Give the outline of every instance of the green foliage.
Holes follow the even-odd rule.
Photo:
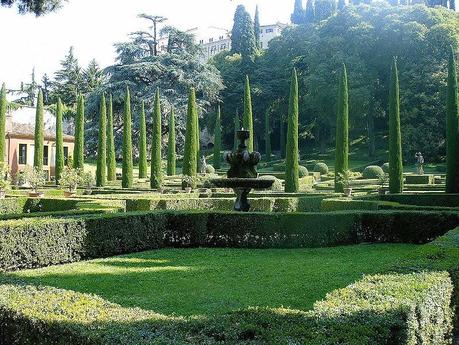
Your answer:
[[[42,167],[33,167],[27,166],[24,170],[23,169],[26,182],[28,183],[34,192],[38,192],[39,188],[44,186],[45,184],[47,179]]]
[[[378,179],[385,174],[382,168],[378,166],[367,166],[362,173],[362,177],[365,179]]]
[[[389,173],[389,163],[384,163],[381,167],[384,173]]]
[[[217,111],[216,115],[214,131],[214,142],[213,163],[215,169],[220,169],[221,167],[221,159],[222,157],[221,152],[222,148],[221,117],[221,110],[219,105]]]
[[[265,132],[265,151],[266,161],[270,162],[272,154],[271,143],[271,130],[270,115],[268,111],[266,111],[265,114],[264,124]]]
[[[257,52],[256,39],[254,31],[254,25],[251,18],[250,14],[248,13],[243,5],[239,5],[236,10],[234,17],[234,22],[232,30],[231,39],[231,52],[234,54],[239,54],[245,59],[252,59]]]
[[[43,94],[41,89],[38,94],[36,110],[35,126],[34,147],[34,168],[39,170],[43,170],[44,142],[44,120],[43,116],[44,116]]]
[[[133,184],[133,168],[132,145],[132,124],[131,107],[130,92],[129,87],[126,87],[125,98],[124,110],[123,117],[123,147],[122,154],[123,152],[122,171],[122,188],[131,188]]]
[[[196,98],[195,89],[191,87],[190,91],[188,103],[188,108],[187,123],[185,136],[185,145],[182,171],[185,176],[195,177],[197,174],[197,154],[198,150],[197,135],[196,133],[198,129],[197,126],[197,118],[198,116],[196,106]]]
[[[259,8],[257,4],[254,19],[254,31],[256,48],[257,50],[261,49],[260,34],[260,27]]]
[[[105,186],[107,178],[107,164],[106,166],[107,158],[107,139],[106,135],[107,131],[107,124],[106,101],[104,93],[101,99],[100,109],[99,130],[98,132],[99,136],[97,157],[96,180],[96,184],[99,188]]]
[[[81,173],[78,169],[74,169],[70,167],[65,167],[62,173],[60,181],[60,185],[67,188],[69,192],[76,192],[78,185],[82,184],[82,180]]]
[[[316,163],[313,170],[315,171],[313,172],[318,172],[322,175],[327,175],[329,171],[329,169],[326,163],[324,163],[318,162],[320,163]]]
[[[396,59],[394,57],[391,70],[391,79],[389,97],[389,174],[389,187],[390,193],[401,193],[403,190],[403,167],[401,141],[400,118],[400,106],[399,83],[397,65]]]
[[[140,131],[139,136],[140,134],[139,143],[139,179],[143,179],[147,177],[147,137],[146,122],[145,107],[145,103],[146,102],[142,101],[140,115]]]
[[[303,3],[302,0],[295,0],[294,3],[294,10],[291,16],[291,22],[294,24],[304,24],[305,18],[305,11],[303,7]]]
[[[243,125],[243,129],[250,131],[250,136],[247,142],[247,145],[249,152],[253,152],[254,148],[254,132],[253,119],[252,104],[251,91],[249,78],[250,77],[246,76],[244,96],[244,102]]]
[[[298,166],[298,174],[299,178],[303,178],[309,175],[308,169],[306,167],[302,166]]]
[[[115,146],[114,135],[113,112],[113,106],[112,95],[110,95],[109,100],[108,114],[107,131],[107,181],[116,181],[116,159]]]
[[[238,132],[241,128],[240,125],[240,121],[238,113],[237,112],[234,118],[234,130],[233,137],[234,135],[233,142],[233,150],[236,151],[238,147],[239,143],[237,136],[237,130]]]
[[[459,193],[459,107],[458,88],[456,64],[456,60],[454,54],[454,49],[451,47],[448,65],[447,100],[447,111],[446,115],[447,127],[446,137],[447,145],[447,164],[446,187],[446,193]]]
[[[299,108],[298,101],[298,81],[296,69],[294,69],[292,75],[289,107],[288,128],[286,152],[285,189],[286,192],[298,192],[299,188],[298,165],[299,156],[298,141]]]
[[[6,114],[7,108],[6,90],[6,86],[4,82],[0,91],[0,138],[5,138]],[[0,140],[0,163],[4,163],[5,157],[5,140]]]
[[[73,167],[76,169],[84,170],[84,142],[85,120],[85,114],[84,97],[80,94],[78,97],[77,108],[77,112],[75,122],[75,144],[73,158]]]
[[[335,162],[335,192],[343,192],[342,187],[337,181],[339,174],[342,174],[349,169],[349,106],[348,83],[346,66],[343,64],[342,70],[340,78],[338,97],[338,108],[336,120],[336,139]]]
[[[37,16],[42,16],[55,11],[62,7],[65,0],[1,0],[1,6],[6,6],[10,7],[16,2],[19,13],[22,14],[32,13]]]
[[[74,53],[74,48],[70,47],[68,53],[61,62],[61,68],[55,72],[55,79],[52,84],[51,98],[56,100],[60,98],[65,106],[72,107],[78,103],[79,95],[84,91],[83,78],[80,67]]]
[[[161,111],[160,94],[158,88],[155,95],[155,101],[153,111],[152,143],[151,156],[151,168],[150,187],[153,189],[157,189],[161,188],[163,179],[161,151],[162,137]]]
[[[58,99],[57,107],[56,112],[56,139],[55,162],[55,181],[58,186],[59,184],[61,175],[64,169],[65,163],[64,151],[63,142],[63,107],[62,103],[60,99]]]
[[[175,117],[175,113],[173,108],[171,108],[168,127],[169,127],[168,132],[169,130],[168,140],[167,163],[167,176],[174,176],[176,173],[176,140]]]

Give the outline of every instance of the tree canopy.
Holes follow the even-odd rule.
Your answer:
[[[5,6],[10,7],[16,5],[20,14],[24,14],[31,13],[35,14],[37,16],[41,16],[55,11],[63,6],[63,3],[68,0],[0,0],[1,6]]]

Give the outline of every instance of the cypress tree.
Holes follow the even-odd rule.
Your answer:
[[[307,0],[306,8],[305,13],[305,23],[313,23],[315,20],[316,15],[315,10],[315,5],[314,0]]]
[[[457,77],[456,62],[454,54],[454,49],[451,47],[449,58],[448,67],[447,96],[447,164],[446,187],[446,193],[459,193],[459,114],[458,85]]]
[[[454,11],[456,10],[456,7],[455,0],[450,0],[450,9]]]
[[[183,163],[183,175],[193,177],[197,175],[197,161],[196,163],[198,149],[196,140],[197,136],[196,134],[197,128],[197,117],[196,100],[195,89],[191,88],[189,96],[188,105],[187,120],[185,141],[185,145]]]
[[[285,120],[282,114],[280,117],[280,136],[279,134],[280,142],[280,156],[282,159],[285,158],[286,154],[286,149],[285,124]]]
[[[84,120],[85,122],[84,115],[85,110],[84,107],[84,97],[81,95],[78,96],[77,109],[75,131],[75,143],[73,159],[73,167],[82,171],[84,168]]]
[[[36,110],[35,126],[34,151],[34,167],[41,171],[43,170],[44,148],[44,115],[43,94],[41,88],[38,94]]]
[[[257,4],[256,8],[254,20],[254,25],[255,41],[256,47],[257,49],[261,49],[260,32],[260,25],[259,12],[259,8]]]
[[[122,188],[131,188],[133,184],[133,168],[132,145],[132,120],[131,113],[130,94],[129,87],[126,88],[123,123],[123,151],[122,174]]]
[[[236,9],[234,19],[234,23],[231,36],[231,52],[234,54],[241,54],[242,58],[252,58],[257,51],[255,34],[254,29],[254,24],[249,13],[248,13],[243,5],[239,5]]]
[[[110,95],[109,100],[108,112],[107,133],[107,181],[116,181],[116,159],[115,146],[114,137],[113,114],[113,104],[112,95]]]
[[[349,170],[348,156],[349,154],[349,129],[348,125],[349,109],[348,86],[347,73],[346,66],[343,64],[339,87],[337,116],[336,121],[336,141],[335,164],[335,192],[343,192],[343,185],[339,183],[339,174],[343,174]]]
[[[266,111],[265,114],[265,148],[266,160],[269,161],[270,161],[272,153],[271,146],[271,131],[270,120],[269,111]]]
[[[63,142],[63,107],[62,102],[60,98],[58,98],[56,116],[56,140],[55,163],[55,178],[56,184],[58,184],[61,176],[64,169],[65,163],[64,151]]]
[[[200,127],[199,120],[199,116],[197,113],[196,120],[196,129],[197,127],[196,134],[197,152],[196,151],[197,159],[196,161],[197,165],[197,170],[199,173],[201,153],[200,138]]]
[[[3,82],[2,87],[0,93],[0,148],[0,163],[4,163],[5,159],[5,138],[6,132],[5,134],[6,120],[7,105],[6,92],[6,86]]]
[[[106,135],[107,129],[107,124],[106,101],[104,93],[101,98],[100,107],[100,116],[99,123],[98,142],[97,161],[96,176],[96,186],[101,187],[105,186],[106,182],[107,172],[107,167],[106,163],[107,159],[107,139]]]
[[[152,189],[157,189],[161,188],[162,184],[162,175],[161,148],[162,136],[161,115],[161,111],[160,96],[159,89],[157,89],[155,97],[153,115],[152,139],[151,160],[151,172],[150,185]]]
[[[295,0],[294,5],[294,10],[291,16],[291,22],[294,24],[304,24],[305,14],[304,8],[303,7],[302,0]]]
[[[249,131],[250,135],[247,146],[250,153],[254,150],[254,131],[253,122],[252,105],[250,85],[249,77],[246,75],[246,79],[244,95],[244,104],[243,125],[244,129]]]
[[[390,193],[401,193],[403,190],[403,168],[402,157],[401,140],[400,117],[400,108],[399,83],[396,58],[394,57],[392,65],[389,98],[389,189]]]
[[[143,100],[141,105],[140,120],[140,127],[139,150],[139,178],[144,180],[147,176],[147,137],[146,126],[145,105]]]
[[[168,176],[172,176],[176,175],[176,144],[175,121],[175,117],[174,110],[175,109],[171,108],[171,112],[169,120],[169,130],[168,143],[167,166],[167,174]]]
[[[237,131],[241,130],[240,129],[240,121],[238,111],[236,111],[236,114],[234,118],[234,137],[233,146],[233,150],[236,151],[238,147],[238,144]]]
[[[338,0],[338,6],[337,4],[338,10],[342,10],[344,9],[346,5],[345,0]]]
[[[285,189],[286,192],[298,192],[299,188],[299,165],[298,161],[299,157],[298,140],[298,123],[299,117],[298,94],[298,80],[296,70],[294,68],[292,75],[289,106],[288,129],[287,137],[286,160]]]
[[[221,137],[221,110],[220,106],[218,106],[216,116],[214,132],[214,148],[213,161],[213,165],[215,169],[220,169],[221,167],[221,150],[222,146]]]

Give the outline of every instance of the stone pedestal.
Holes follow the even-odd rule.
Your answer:
[[[234,205],[234,209],[235,211],[244,212],[248,212],[250,209],[250,205],[248,201],[248,196],[251,190],[251,188],[233,188],[234,191],[236,195],[236,200]]]

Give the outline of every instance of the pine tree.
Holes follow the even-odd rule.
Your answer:
[[[106,166],[107,158],[107,135],[106,137],[107,129],[107,122],[106,101],[104,93],[101,98],[100,105],[100,117],[99,121],[98,144],[97,157],[96,180],[96,186],[101,187],[105,186],[106,182],[107,172],[107,164]]]
[[[298,81],[296,69],[294,69],[292,75],[289,106],[288,129],[287,137],[286,160],[285,189],[285,191],[291,193],[298,192],[299,188],[299,167],[298,130],[299,115],[298,94]]]
[[[238,143],[237,132],[241,129],[240,124],[240,120],[238,112],[236,110],[236,114],[234,118],[234,135],[233,148],[235,152],[238,148],[239,142]]]
[[[56,114],[56,140],[55,163],[55,181],[58,186],[65,164],[64,150],[63,143],[63,106],[60,97],[58,100]]]
[[[76,169],[80,169],[82,172],[84,168],[84,129],[85,117],[84,98],[81,94],[78,98],[77,107],[77,112],[75,122],[76,122],[75,127],[75,142],[73,159],[73,167]]]
[[[77,60],[74,54],[73,47],[70,47],[69,52],[61,62],[61,69],[55,72],[55,80],[53,83],[53,93],[55,97],[60,97],[63,103],[68,106],[73,106],[78,100],[79,93],[83,92],[84,86],[83,76]]]
[[[215,169],[220,169],[221,167],[221,151],[222,147],[221,136],[221,110],[220,106],[218,106],[216,116],[214,132],[214,146],[213,161],[213,165]]]
[[[271,145],[271,129],[269,112],[268,109],[265,113],[265,149],[266,161],[270,161],[271,159],[272,154]]]
[[[168,176],[172,176],[176,175],[176,144],[175,121],[175,117],[174,110],[172,107],[168,125],[169,127],[168,145],[167,164],[167,174]]]
[[[196,163],[198,149],[196,140],[197,122],[196,118],[197,118],[196,100],[195,89],[191,88],[189,96],[188,105],[187,120],[185,142],[185,146],[183,162],[183,175],[194,177],[197,175],[197,161]]]
[[[43,170],[44,150],[44,115],[43,94],[40,88],[37,100],[36,111],[35,126],[34,149],[34,168],[37,168],[37,170],[42,171]]]
[[[305,13],[305,22],[306,24],[314,22],[316,17],[316,13],[314,0],[307,0],[306,8]]]
[[[294,10],[291,16],[291,22],[294,24],[301,25],[299,24],[304,24],[305,14],[304,8],[303,7],[302,0],[295,0],[294,6]]]
[[[125,101],[123,119],[123,151],[122,174],[122,188],[131,188],[133,184],[133,168],[132,145],[132,119],[131,115],[130,92],[129,87],[126,87]]]
[[[145,105],[143,100],[141,105],[140,120],[140,127],[139,150],[139,179],[143,179],[147,178],[147,137],[146,124]]]
[[[454,54],[454,49],[451,47],[449,58],[448,67],[447,96],[447,141],[446,139],[447,147],[447,164],[446,187],[446,193],[459,193],[459,110],[458,87],[456,61]]]
[[[253,121],[252,106],[251,93],[249,77],[246,75],[246,79],[244,95],[244,104],[243,125],[244,129],[250,131],[250,136],[247,145],[249,152],[252,152],[254,149],[254,132]]]
[[[151,172],[150,185],[152,189],[157,189],[161,188],[162,184],[162,165],[161,150],[162,136],[161,113],[160,94],[159,89],[157,89],[155,97],[153,115],[152,139],[151,160]]]
[[[399,84],[397,65],[396,58],[394,57],[392,66],[391,75],[389,99],[389,187],[390,193],[401,193],[403,190],[403,168],[402,157],[401,140],[400,117],[400,107]]]
[[[4,164],[5,158],[5,140],[6,132],[5,134],[6,122],[7,103],[6,94],[6,86],[3,82],[2,87],[0,93],[0,148],[0,163]]]
[[[113,114],[113,104],[112,95],[110,95],[109,100],[108,114],[107,131],[107,181],[116,181],[116,158],[114,138]]]
[[[285,124],[285,120],[283,115],[281,115],[280,118],[280,133],[279,137],[280,143],[280,156],[282,159],[285,158],[286,154],[286,137]]]
[[[234,23],[232,31],[231,40],[231,52],[234,54],[240,54],[244,58],[251,58],[255,55],[257,50],[255,34],[254,29],[254,25],[251,18],[250,14],[248,13],[243,5],[239,5],[236,10],[234,18]]]
[[[260,30],[261,30],[260,23],[259,12],[259,8],[257,4],[256,8],[254,20],[254,27],[255,41],[256,47],[257,49],[261,49]]]
[[[335,164],[335,192],[343,192],[343,185],[339,182],[340,178],[339,174],[345,174],[349,169],[348,157],[349,153],[349,123],[348,125],[349,109],[348,82],[346,66],[343,64],[339,87],[338,100],[338,106],[336,122],[336,141]]]

